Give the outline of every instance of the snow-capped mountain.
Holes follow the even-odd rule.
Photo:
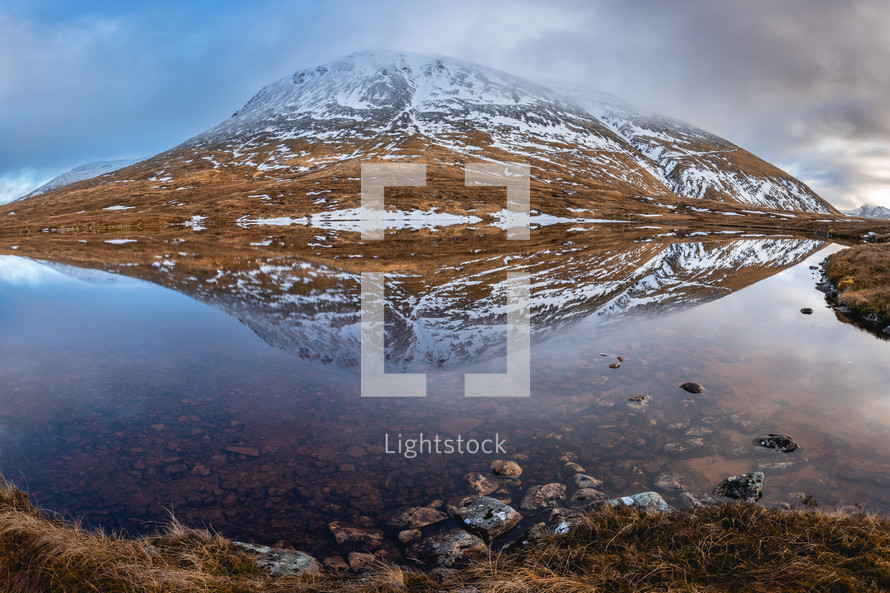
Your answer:
[[[360,204],[360,166],[370,161],[413,161],[429,165],[428,188],[395,194],[390,206],[404,210],[491,218],[504,204],[490,204],[492,192],[472,191],[464,186],[463,164],[478,161],[524,163],[531,167],[531,207],[544,214],[570,219],[580,208],[619,218],[638,207],[643,196],[670,204],[677,200],[706,199],[734,206],[837,214],[830,205],[799,181],[730,142],[689,125],[668,118],[636,112],[616,98],[594,91],[579,91],[570,87],[551,88],[499,71],[452,58],[382,51],[357,53],[318,67],[303,70],[263,88],[229,119],[170,150],[118,172],[36,196],[16,206],[16,223],[52,216],[58,225],[107,222],[108,207],[127,206],[126,214],[115,214],[114,222],[147,217],[162,221],[209,215],[219,225],[260,218],[339,217]]]
[[[26,198],[46,193],[66,186],[76,182],[91,179],[109,173],[116,171],[138,162],[138,160],[116,160],[112,161],[99,161],[85,164],[75,167],[64,173],[58,176],[24,196]]]
[[[890,209],[882,206],[864,205],[856,209],[843,211],[843,213],[849,216],[865,218],[890,219]]]

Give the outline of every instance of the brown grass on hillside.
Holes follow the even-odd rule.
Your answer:
[[[890,521],[865,514],[827,513],[813,509],[786,511],[744,504],[652,515],[632,509],[607,507],[589,514],[567,536],[545,536],[514,551],[498,552],[444,575],[380,563],[376,570],[360,575],[329,572],[315,576],[275,578],[260,571],[249,554],[220,536],[173,523],[161,534],[131,539],[84,530],[80,526],[44,515],[29,503],[27,495],[5,482],[0,485],[0,590],[10,593],[64,592],[259,592],[292,593],[341,591],[358,593],[472,591],[506,593],[684,591],[734,592],[817,591],[869,592],[890,590]]]
[[[834,254],[828,258],[826,269],[826,277],[840,292],[838,302],[860,315],[877,315],[881,320],[890,321],[890,244],[875,244],[857,246]]]

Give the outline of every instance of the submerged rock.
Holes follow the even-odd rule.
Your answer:
[[[804,307],[806,308],[801,308],[800,311],[803,314],[808,315],[812,315],[813,313],[813,309],[808,307]]]
[[[338,519],[328,524],[328,528],[333,535],[338,545],[343,545],[357,547],[361,547],[365,549],[378,548],[383,544],[383,532],[378,529],[369,528],[365,528],[342,524]]]
[[[465,529],[487,540],[492,540],[509,531],[521,520],[522,515],[510,506],[494,498],[482,496],[468,496],[449,509],[454,518],[462,523]]]
[[[358,572],[367,572],[375,568],[375,567],[379,562],[378,558],[372,554],[361,552],[350,552],[348,556],[348,564],[351,571]]]
[[[574,493],[569,500],[570,504],[575,506],[580,505],[588,505],[594,502],[605,500],[607,496],[602,492],[593,488],[581,488]]]
[[[687,382],[679,386],[684,390],[690,393],[695,394],[699,394],[705,392],[706,390],[700,383],[694,382]]]
[[[479,472],[472,472],[465,475],[464,481],[472,492],[485,496],[493,493],[503,486],[503,481],[491,475]]]
[[[410,507],[397,514],[390,522],[391,526],[407,529],[418,528],[433,524],[441,521],[447,519],[447,515],[442,511],[429,507]]]
[[[603,481],[588,475],[579,473],[572,478],[577,488],[584,489],[592,488],[594,489],[599,488],[603,485]]]
[[[570,472],[573,472],[577,474],[585,472],[586,470],[585,468],[574,462],[566,462],[563,467]]]
[[[410,550],[412,554],[419,557],[432,559],[442,566],[451,566],[459,559],[481,554],[486,551],[487,547],[482,539],[459,528],[455,528],[445,532],[428,537],[413,545]]]
[[[281,577],[302,574],[317,574],[321,572],[321,564],[312,556],[303,552],[237,542],[232,542],[237,546],[254,554],[256,563],[259,568],[268,571],[271,575]]]
[[[398,533],[398,538],[401,543],[406,544],[410,543],[417,540],[421,537],[422,533],[419,529],[408,529],[402,531]]]
[[[534,486],[528,490],[520,506],[523,510],[532,511],[555,507],[558,503],[566,498],[566,485],[559,483],[550,483],[548,484]]]
[[[689,492],[682,492],[680,495],[680,499],[687,508],[694,508],[717,507],[723,505],[728,499],[724,497],[717,497],[704,493],[693,494]]]
[[[493,461],[490,466],[492,473],[498,476],[519,477],[522,473],[522,468],[514,461],[497,459]]]
[[[655,486],[664,490],[680,490],[684,491],[689,489],[682,483],[683,477],[676,473],[672,472],[666,472],[660,474],[656,479]]]
[[[731,476],[725,479],[713,490],[713,494],[747,502],[754,502],[760,499],[762,495],[762,488],[764,477],[763,472],[752,472],[735,476]]]
[[[753,445],[784,452],[793,452],[798,448],[798,444],[789,435],[775,434],[772,433],[765,436],[760,437],[753,440]]]
[[[630,506],[644,511],[661,512],[666,512],[672,509],[661,496],[661,495],[655,492],[649,491],[606,501],[610,506],[621,506],[619,505]]]

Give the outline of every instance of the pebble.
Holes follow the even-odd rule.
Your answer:
[[[801,313],[807,315],[812,315],[813,313],[813,309],[811,308],[805,307],[800,310]]]

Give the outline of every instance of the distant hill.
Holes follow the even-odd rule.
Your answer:
[[[843,213],[849,216],[867,218],[890,219],[890,209],[882,206],[864,205],[856,209],[843,211]]]
[[[61,188],[76,182],[94,178],[104,174],[116,171],[139,161],[137,160],[116,160],[112,161],[100,161],[84,164],[76,167],[56,177],[23,197],[26,198],[46,193],[53,190]]]

